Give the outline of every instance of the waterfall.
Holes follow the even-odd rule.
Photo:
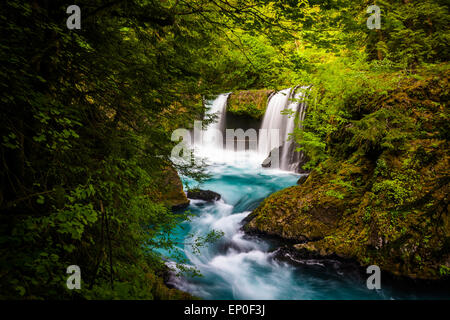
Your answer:
[[[292,171],[297,171],[298,166],[303,159],[303,153],[295,151],[297,145],[290,135],[294,132],[295,120],[296,116],[300,124],[300,128],[305,117],[306,113],[306,109],[305,94],[308,87],[301,87],[294,89],[291,96],[291,100],[287,108],[295,112],[292,116],[284,115],[284,117],[288,117],[287,122],[286,130],[284,136],[284,143],[281,154],[280,159],[280,168],[285,170]]]
[[[282,137],[284,137],[284,132],[286,117],[281,115],[281,111],[284,110],[288,102],[290,96],[291,88],[289,88],[278,92],[272,96],[268,102],[266,110],[260,130],[258,148],[258,152],[265,156],[268,156],[272,149],[276,148],[282,145],[283,143]],[[272,135],[271,129],[279,129],[279,134],[278,139]]]
[[[259,167],[262,160],[260,154],[255,151],[245,150],[228,150],[226,143],[226,109],[229,96],[231,93],[219,94],[215,99],[206,101],[205,103],[208,108],[205,115],[211,115],[215,114],[217,117],[215,121],[209,124],[205,130],[201,130],[201,135],[196,135],[195,130],[193,130],[194,138],[194,152],[197,159],[207,160],[210,163],[226,163],[241,166],[245,166],[250,164]],[[255,129],[253,129],[255,136],[253,141],[257,139],[257,134]],[[240,129],[245,134],[243,128],[235,128]],[[240,138],[235,135],[236,140]],[[231,141],[233,147],[236,145]],[[243,142],[242,138],[238,141]],[[244,139],[250,139],[250,137],[245,138]]]
[[[213,100],[206,101],[207,110],[206,115],[217,115],[216,120],[208,125],[206,129],[201,131],[201,136],[199,141],[195,141],[196,147],[196,154],[211,160],[229,162],[243,159],[261,164],[261,163],[266,158],[273,152],[278,151],[279,161],[279,168],[288,171],[298,171],[299,165],[303,160],[303,153],[295,151],[297,144],[292,140],[290,136],[293,132],[295,127],[295,118],[301,122],[304,120],[307,106],[304,101],[305,93],[309,87],[296,87],[282,90],[272,95],[269,99],[265,113],[259,130],[257,151],[240,153],[234,152],[226,152],[225,148],[226,110],[227,103],[230,93],[220,94]],[[287,110],[292,110],[291,115],[281,113]],[[269,166],[276,167],[275,162],[271,163],[269,159]]]
[[[227,102],[230,92],[225,94],[221,94],[215,99],[207,102],[206,104],[209,108],[206,113],[207,115],[211,115],[215,114],[217,116],[216,120],[208,125],[207,129],[202,131],[202,147],[208,149],[223,149],[224,145],[224,140],[223,140],[225,128],[225,117]]]
[[[289,88],[278,92],[269,100],[261,127],[266,132],[260,131],[259,147],[258,152],[267,156],[275,149],[279,147],[279,163],[280,169],[290,171],[297,171],[299,165],[302,160],[303,156],[302,152],[295,152],[296,144],[290,137],[294,130],[295,122],[296,117],[301,123],[304,119],[306,112],[306,104],[304,100],[305,93],[308,87],[297,87],[293,89]],[[278,141],[274,141],[275,137],[270,134],[270,129],[279,129]],[[294,112],[290,115],[280,113],[288,109]]]

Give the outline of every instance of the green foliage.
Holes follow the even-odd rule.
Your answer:
[[[439,271],[441,276],[449,276],[450,274],[450,267],[449,267],[445,265],[441,265]]]
[[[325,194],[331,197],[333,197],[341,200],[344,199],[344,194],[343,194],[340,192],[336,190],[330,189],[325,192]]]
[[[389,2],[383,1],[378,4],[381,8],[382,20],[382,29],[376,32],[366,32],[368,39],[367,51],[370,57],[381,60],[383,58],[393,62],[398,66],[403,68],[416,67],[424,62],[433,63],[448,61],[449,53],[447,44],[450,35],[449,30],[449,25],[448,4],[444,1],[428,0],[424,1],[402,1],[398,0]]]
[[[353,140],[347,147],[356,147],[362,145],[369,149],[378,144],[379,135],[384,134],[383,128],[373,127],[374,123],[379,124],[378,119],[372,119],[378,114],[370,114],[364,119],[360,119],[367,113],[378,106],[363,103],[376,94],[383,94],[394,86],[394,77],[390,75],[387,79],[377,71],[370,71],[370,64],[364,61],[362,57],[345,58],[321,65],[312,81],[313,85],[307,95],[308,107],[305,120],[297,126],[293,134],[294,138],[300,145],[300,150],[305,151],[311,161],[303,168],[312,168],[330,156],[326,147],[327,143],[332,144],[334,140],[345,139],[345,137],[336,138],[332,135],[341,128],[345,126],[356,132],[358,136],[353,135]],[[382,109],[381,113],[388,112]],[[358,102],[358,107],[354,106]]]
[[[400,205],[404,203],[405,199],[410,198],[411,192],[405,183],[400,180],[396,179],[394,180],[384,180],[378,183],[375,183],[372,190],[375,194],[379,194],[386,197],[386,200],[396,204]]]
[[[224,231],[212,230],[209,233],[204,236],[195,237],[194,239],[192,234],[189,238],[193,238],[191,243],[187,243],[191,248],[192,252],[195,254],[200,254],[200,252],[201,248],[208,244],[216,242],[221,239],[224,235]]]
[[[1,272],[0,281],[3,298],[133,298],[156,298],[165,291],[158,281],[145,281],[147,275],[155,275],[163,263],[154,250],[174,245],[166,236],[187,216],[173,213],[148,193],[151,186],[163,184],[158,175],[170,166],[169,157],[173,143],[169,136],[175,128],[186,126],[201,112],[200,96],[208,92],[205,71],[212,51],[202,50],[212,37],[197,18],[181,14],[186,7],[171,11],[167,4],[150,1],[107,2],[101,1],[76,3],[83,9],[83,29],[70,31],[65,26],[66,5],[62,2],[36,1],[32,3],[9,0],[0,5],[0,23],[4,41],[0,48],[2,100],[1,115],[0,232]],[[71,264],[79,265],[82,271],[83,291],[73,293],[65,287],[66,269]]]

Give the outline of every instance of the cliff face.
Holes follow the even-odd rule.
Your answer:
[[[450,224],[448,196],[450,189],[449,117],[448,106],[448,71],[438,77],[433,76],[420,80],[410,80],[387,95],[373,97],[370,106],[360,104],[355,106],[355,110],[365,110],[360,119],[344,125],[326,141],[330,157],[315,168],[303,184],[285,189],[271,195],[252,213],[244,230],[278,236],[295,242],[294,248],[302,255],[326,256],[333,255],[358,261],[363,266],[376,264],[384,271],[397,275],[425,279],[437,279],[448,277],[450,273]]]

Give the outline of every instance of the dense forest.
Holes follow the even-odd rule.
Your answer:
[[[189,211],[178,210],[188,203],[179,174],[200,181],[206,177],[203,166],[182,166],[171,162],[172,132],[178,128],[190,128],[205,112],[204,99],[225,92],[248,92],[243,104],[235,94],[234,113],[261,119],[267,99],[258,94],[300,85],[310,85],[307,116],[291,135],[307,158],[301,169],[310,174],[303,184],[276,192],[254,211],[246,229],[301,242],[297,250],[324,256],[332,253],[357,260],[362,265],[377,264],[393,274],[422,279],[444,279],[450,275],[450,222],[448,214],[448,198],[450,178],[448,89],[449,17],[447,0],[354,1],[320,0],[164,0],[82,0],[75,3],[81,10],[81,29],[69,29],[67,8],[73,4],[63,1],[33,0],[29,1],[5,0],[0,3],[1,170],[0,175],[0,299],[190,299],[192,295],[166,286],[164,279],[167,269],[159,250],[172,250],[177,243],[169,236],[180,223],[189,219]],[[68,290],[66,268],[77,264],[82,271],[82,290]],[[370,5],[381,8],[381,28],[369,28]],[[215,234],[193,240],[200,247],[215,241]]]

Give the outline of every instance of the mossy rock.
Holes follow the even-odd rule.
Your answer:
[[[263,118],[266,109],[269,96],[274,92],[273,90],[263,89],[258,90],[248,90],[232,92],[228,100],[227,111],[232,114],[240,116],[247,116],[259,120]]]
[[[369,112],[350,124],[341,127],[326,141],[332,157],[320,164],[301,185],[288,188],[275,193],[267,198],[248,218],[244,230],[281,237],[298,243],[294,247],[305,254],[327,257],[331,255],[354,260],[363,266],[374,264],[390,274],[418,279],[441,279],[450,277],[450,224],[448,196],[450,192],[450,173],[449,126],[443,124],[443,119],[448,119],[448,72],[439,76],[437,83],[433,76],[419,80],[404,81],[397,89],[381,97],[370,97],[377,100],[377,107],[368,108],[355,104],[354,109]],[[363,98],[360,103],[368,103]]]
[[[172,166],[168,165],[160,172],[160,174],[154,183],[149,189],[149,194],[152,200],[156,202],[161,203],[165,205],[173,210],[180,210],[186,208],[190,202],[185,193],[183,189],[183,185],[181,180],[177,172]]]

